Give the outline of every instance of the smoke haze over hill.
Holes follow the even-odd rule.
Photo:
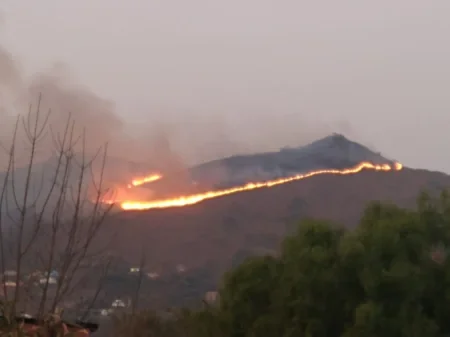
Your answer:
[[[444,0],[428,2],[418,0],[382,1],[363,3],[352,0],[324,4],[293,1],[284,2],[252,0],[211,3],[205,0],[143,1],[112,2],[104,0],[81,0],[73,2],[49,0],[30,2],[3,0],[0,5],[4,20],[0,33],[0,42],[20,64],[21,73],[28,79],[57,61],[65,62],[74,76],[70,81],[86,85],[100,97],[114,102],[114,112],[126,121],[122,129],[129,139],[148,137],[160,129],[169,130],[171,147],[185,162],[196,163],[236,153],[265,152],[287,145],[298,146],[334,131],[389,154],[411,167],[425,167],[449,171],[450,160],[444,155],[448,140],[442,140],[449,122],[448,77],[450,48],[444,42],[450,31],[448,14],[450,3]],[[128,156],[142,156],[142,152],[126,146]],[[416,149],[417,135],[423,135]]]
[[[42,111],[52,110],[50,122],[54,130],[63,130],[69,111],[76,121],[79,134],[82,128],[86,128],[88,151],[93,152],[106,141],[110,142],[109,155],[139,162],[145,162],[161,170],[174,169],[239,153],[247,153],[274,150],[286,145],[300,146],[334,131],[342,132],[350,136],[355,136],[354,131],[348,121],[325,123],[305,117],[300,108],[297,114],[280,104],[268,105],[257,120],[242,115],[238,124],[235,120],[231,121],[229,112],[239,111],[241,107],[223,107],[219,100],[215,105],[215,109],[205,116],[203,107],[199,106],[198,110],[188,105],[185,110],[166,108],[156,108],[140,119],[133,118],[133,107],[127,108],[117,106],[114,98],[101,96],[80,82],[69,66],[56,59],[54,64],[48,64],[46,68],[34,69],[31,75],[24,71],[20,58],[25,55],[16,55],[3,45],[0,49],[0,112],[2,119],[0,130],[2,143],[8,142],[16,114],[26,112],[30,103],[36,106],[39,94],[42,94]],[[258,129],[270,125],[270,135]],[[7,14],[3,14],[5,25],[11,25]],[[119,80],[111,69],[111,80],[115,81]],[[212,100],[205,91],[205,101]],[[43,151],[42,157],[48,156],[48,151]],[[178,97],[174,94],[173,101],[177,101]],[[138,88],[126,88],[131,91]],[[235,78],[237,84],[240,78]]]
[[[110,143],[110,155],[133,160],[150,161],[156,153],[162,161],[173,162],[176,154],[171,152],[169,134],[162,128],[158,128],[158,133],[154,134],[147,129],[153,127],[149,124],[146,129],[148,135],[143,133],[139,137],[139,132],[135,132],[133,137],[126,132],[126,123],[116,112],[114,102],[100,97],[86,87],[78,83],[64,65],[58,64],[29,78],[22,75],[19,64],[8,51],[2,48],[0,52],[0,88],[1,102],[0,111],[2,118],[1,128],[2,140],[6,145],[11,138],[17,114],[25,115],[31,103],[31,111],[36,111],[39,95],[43,95],[40,106],[42,123],[47,112],[50,111],[49,125],[55,133],[64,131],[70,113],[76,124],[75,134],[79,136],[85,127],[87,140],[87,153],[93,153],[107,142]],[[40,157],[47,158],[51,153],[51,139],[50,134],[41,146]],[[81,150],[80,143],[77,150]]]
[[[259,142],[244,143],[233,139],[232,133],[227,130],[226,120],[219,115],[213,116],[206,122],[196,124],[195,112],[183,114],[179,120],[167,120],[166,115],[162,114],[160,119],[150,119],[144,123],[135,123],[131,120],[126,120],[118,114],[114,101],[101,97],[82,84],[78,83],[68,67],[58,63],[28,78],[22,73],[19,62],[6,49],[0,48],[0,94],[2,99],[0,104],[2,141],[8,144],[17,113],[26,114],[31,103],[33,112],[37,108],[39,94],[42,94],[41,109],[42,116],[51,109],[49,124],[55,132],[63,132],[70,112],[76,123],[76,133],[80,135],[84,127],[86,131],[88,152],[93,153],[106,142],[110,142],[109,155],[138,162],[145,162],[160,170],[178,170],[186,164],[196,163],[237,153],[276,148],[285,144],[301,145],[322,134],[329,132],[331,128],[318,124],[312,127],[311,123],[298,123],[298,132],[288,134],[284,133],[283,126],[286,120],[281,113],[273,127],[273,131],[269,138],[260,138]],[[41,146],[47,150],[39,153],[44,159],[50,155],[51,137],[47,137],[47,143]],[[271,121],[262,118],[253,125],[266,124]],[[250,138],[256,135],[257,129],[253,126],[249,131]],[[275,141],[282,134],[283,143]]]

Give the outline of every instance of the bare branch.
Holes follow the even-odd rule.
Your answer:
[[[7,169],[6,169],[0,196],[0,258],[2,278],[3,291],[4,295],[6,301],[8,301],[8,297],[6,285],[5,273],[6,269],[5,260],[5,243],[3,221],[4,203],[6,196],[8,183],[12,165],[13,163],[13,154],[14,148],[15,138],[17,134],[18,124],[18,120],[17,118],[14,129],[13,136],[10,148]]]
[[[141,253],[141,257],[139,265],[139,271],[137,283],[135,291],[134,297],[132,300],[132,306],[131,311],[132,309],[132,315],[134,315],[135,314],[138,307],[138,302],[142,284],[143,279],[144,275],[144,270],[146,262],[145,246],[142,243]]]
[[[114,205],[102,204],[108,189],[103,187],[108,145],[101,147],[91,156],[87,153],[86,134],[84,130],[81,135],[75,136],[75,123],[70,113],[63,130],[54,130],[50,124],[50,110],[45,114],[41,113],[42,96],[40,95],[34,111],[31,105],[27,115],[18,117],[16,123],[11,145],[9,149],[2,145],[8,156],[8,165],[0,195],[0,259],[3,282],[5,273],[7,249],[10,243],[10,256],[15,260],[16,284],[13,301],[15,313],[19,305],[35,303],[38,316],[42,317],[48,309],[55,310],[61,301],[70,296],[78,287],[83,286],[85,268],[88,267],[86,275],[102,260],[102,253],[97,244],[98,236],[107,216]],[[49,167],[45,166],[42,172],[37,171],[41,144],[50,135],[53,146],[52,156]],[[19,163],[18,145],[21,141],[17,135],[20,126],[27,144],[19,151],[26,150],[25,164]],[[99,180],[95,179],[93,164],[102,153]],[[32,275],[29,269],[39,267],[39,273],[22,283],[25,274]],[[7,239],[6,228],[3,223],[8,217],[13,226],[8,227],[11,237]],[[56,284],[53,279],[52,270],[57,270],[59,274]],[[102,274],[99,283],[100,288],[106,276]],[[99,289],[95,292],[93,302],[98,297]]]

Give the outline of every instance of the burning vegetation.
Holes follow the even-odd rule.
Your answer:
[[[307,173],[271,180],[260,182],[250,182],[244,185],[224,189],[205,191],[205,192],[188,195],[183,195],[166,199],[146,200],[142,200],[130,198],[126,200],[119,199],[104,201],[107,203],[118,203],[123,210],[146,210],[160,208],[181,207],[195,204],[205,200],[215,198],[240,192],[263,188],[269,188],[274,186],[283,184],[308,178],[313,176],[326,174],[339,175],[346,175],[359,173],[364,170],[387,171],[399,171],[403,168],[402,164],[396,162],[393,164],[375,164],[368,162],[362,162],[353,167],[344,169],[326,169],[311,171]],[[127,187],[130,188],[161,179],[163,175],[154,173],[149,176],[133,180]]]

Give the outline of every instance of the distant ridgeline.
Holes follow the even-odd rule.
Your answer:
[[[322,169],[340,169],[352,167],[363,161],[367,161],[377,164],[390,163],[394,162],[358,143],[354,142],[339,134],[334,134],[301,147],[283,148],[279,151],[247,155],[234,156],[202,164],[192,168],[191,173],[192,179],[200,184],[204,183],[222,187],[238,185],[251,181],[269,180]]]
[[[143,189],[150,188],[153,196],[161,198],[165,195],[187,195],[202,191],[213,189],[220,189],[243,185],[250,182],[261,182],[313,171],[327,169],[341,169],[353,167],[362,162],[366,161],[376,164],[392,164],[392,161],[358,143],[354,142],[339,134],[334,134],[304,146],[288,148],[283,148],[278,151],[245,155],[237,155],[200,164],[182,172],[158,172],[164,176],[158,181],[142,185]],[[133,176],[133,171],[150,174],[144,170],[149,165],[132,163],[124,159],[115,157],[107,159],[107,180],[115,185],[126,185]],[[45,195],[50,188],[57,163],[56,158],[51,158],[46,162],[35,165],[29,198],[34,200],[37,191]],[[25,183],[28,171],[26,167],[14,170],[15,190],[16,196],[19,200],[23,199]],[[70,184],[76,186],[79,175],[79,168],[75,165],[70,172]],[[12,193],[12,186],[9,185],[8,204],[13,206]],[[84,180],[88,184],[92,182],[90,175]],[[4,173],[0,173],[0,181],[4,177]],[[90,174],[90,169],[85,173]]]

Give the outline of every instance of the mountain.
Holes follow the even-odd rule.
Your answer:
[[[138,265],[144,250],[146,257],[146,271],[161,274],[161,280],[150,281],[147,286],[152,301],[161,305],[178,304],[181,299],[188,301],[203,295],[207,291],[215,288],[224,272],[250,255],[276,252],[281,241],[296,225],[301,219],[310,218],[329,219],[351,228],[357,224],[366,205],[375,200],[394,203],[406,207],[415,207],[416,199],[420,191],[425,190],[436,193],[445,188],[450,188],[450,176],[437,172],[404,168],[402,171],[381,172],[367,171],[352,175],[338,176],[328,175],[316,176],[303,180],[263,189],[248,191],[202,202],[191,206],[145,211],[123,212],[115,215],[108,220],[108,229],[116,233],[118,239],[113,246],[113,251],[130,265]],[[187,271],[174,280],[177,265],[183,265]]]
[[[442,173],[405,168],[401,171],[380,172],[366,171],[351,175],[339,176],[330,175],[316,176],[307,179],[263,189],[247,191],[206,201],[190,206],[142,211],[128,211],[119,213],[109,220],[111,228],[120,232],[120,241],[117,246],[122,255],[132,262],[139,256],[140,244],[135,244],[142,240],[152,253],[149,259],[158,264],[171,264],[184,263],[198,266],[215,257],[227,259],[234,254],[234,249],[247,248],[275,249],[279,240],[289,229],[291,225],[306,217],[310,217],[334,220],[350,227],[356,224],[366,204],[374,200],[392,202],[405,207],[414,207],[417,195],[424,189],[436,193],[450,186],[450,176]],[[245,238],[263,236],[266,231],[277,235],[277,239],[271,240],[272,244],[265,245],[253,244]]]
[[[334,134],[303,146],[279,149],[279,151],[244,155],[238,155],[212,161],[195,166],[189,169],[187,175],[191,183],[199,189],[222,188],[241,185],[249,182],[270,180],[323,169],[339,169],[353,167],[363,161],[368,161],[375,164],[394,163],[388,159],[364,146],[348,139],[344,135]],[[180,178],[176,173],[146,186],[157,191],[164,191],[168,185],[176,186]],[[193,192],[193,189],[186,189],[184,185],[181,190]]]
[[[390,202],[407,207],[414,207],[418,192],[425,190],[435,193],[450,186],[450,176],[442,173],[405,168],[400,171],[363,171],[356,174],[340,176],[332,175],[321,175],[271,187],[242,192],[204,201],[191,206],[143,211],[131,211],[115,213],[107,219],[106,230],[117,238],[111,243],[110,253],[121,258],[124,271],[128,267],[138,265],[144,251],[146,258],[145,270],[161,277],[155,280],[149,280],[145,286],[154,305],[164,306],[182,303],[202,296],[205,292],[216,288],[220,278],[226,270],[239,263],[249,255],[275,253],[281,241],[296,225],[300,220],[309,217],[332,220],[349,227],[355,226],[368,202],[375,200]],[[227,186],[251,181],[268,179],[321,169],[352,167],[362,161],[377,163],[393,163],[393,161],[341,135],[335,134],[301,147],[287,148],[274,152],[235,156],[198,165],[185,172],[183,179],[191,180],[199,185]],[[118,158],[111,168],[116,177],[124,177],[123,171],[130,175],[139,168],[129,166]],[[125,291],[123,276],[116,276],[110,285],[112,292]],[[159,184],[175,181],[177,177],[168,177],[146,186],[153,189]],[[131,278],[130,287],[135,284]]]
[[[161,275],[161,280],[149,282],[153,302],[165,305],[179,303],[180,298],[187,299],[201,296],[205,292],[215,288],[224,272],[250,255],[275,253],[282,239],[292,230],[301,219],[315,218],[332,220],[350,228],[357,224],[367,203],[375,200],[394,203],[406,207],[415,207],[417,195],[424,189],[434,194],[450,187],[450,176],[443,173],[405,168],[400,171],[368,171],[347,175],[318,175],[305,179],[271,187],[242,192],[204,201],[191,206],[143,211],[129,211],[116,214],[108,220],[108,228],[120,238],[114,243],[113,251],[131,266],[139,263],[143,250],[146,256],[146,271]],[[341,168],[354,166],[361,161],[370,161],[376,163],[388,163],[392,161],[340,135],[332,135],[302,147],[286,149],[275,152],[243,156],[236,156],[200,165],[191,169],[189,173],[199,179],[210,180],[222,185],[235,183],[238,176],[243,182],[258,180],[254,174],[258,169],[267,172],[270,177],[327,168]],[[177,269],[181,264],[186,270],[176,277]],[[225,173],[214,176],[214,172]]]
[[[350,140],[339,134],[334,134],[306,145],[292,148],[285,148],[272,152],[233,156],[201,164],[182,171],[168,172],[162,172],[164,176],[160,181],[142,185],[141,189],[149,188],[154,198],[195,193],[207,190],[242,185],[249,182],[270,180],[322,169],[338,169],[352,167],[363,161],[369,161],[373,163],[391,163],[392,161],[355,142]],[[104,182],[115,188],[125,187],[131,180],[137,177],[141,177],[153,172],[150,164],[132,162],[116,157],[108,157],[104,174]],[[29,200],[36,198],[40,192],[42,197],[50,190],[58,162],[57,158],[53,157],[43,162],[36,163],[33,168]],[[28,172],[28,167],[19,167],[14,170],[15,192],[19,200],[23,199],[25,183]],[[93,163],[93,170],[87,170],[84,179],[87,185],[92,186],[91,172],[97,180],[101,171],[102,159],[99,155]],[[80,171],[78,165],[82,161],[79,154],[71,166],[69,184],[77,187]],[[64,173],[64,166],[61,166],[59,174],[61,180]],[[0,172],[0,181],[3,182],[4,174]],[[11,192],[8,197],[12,198]]]

